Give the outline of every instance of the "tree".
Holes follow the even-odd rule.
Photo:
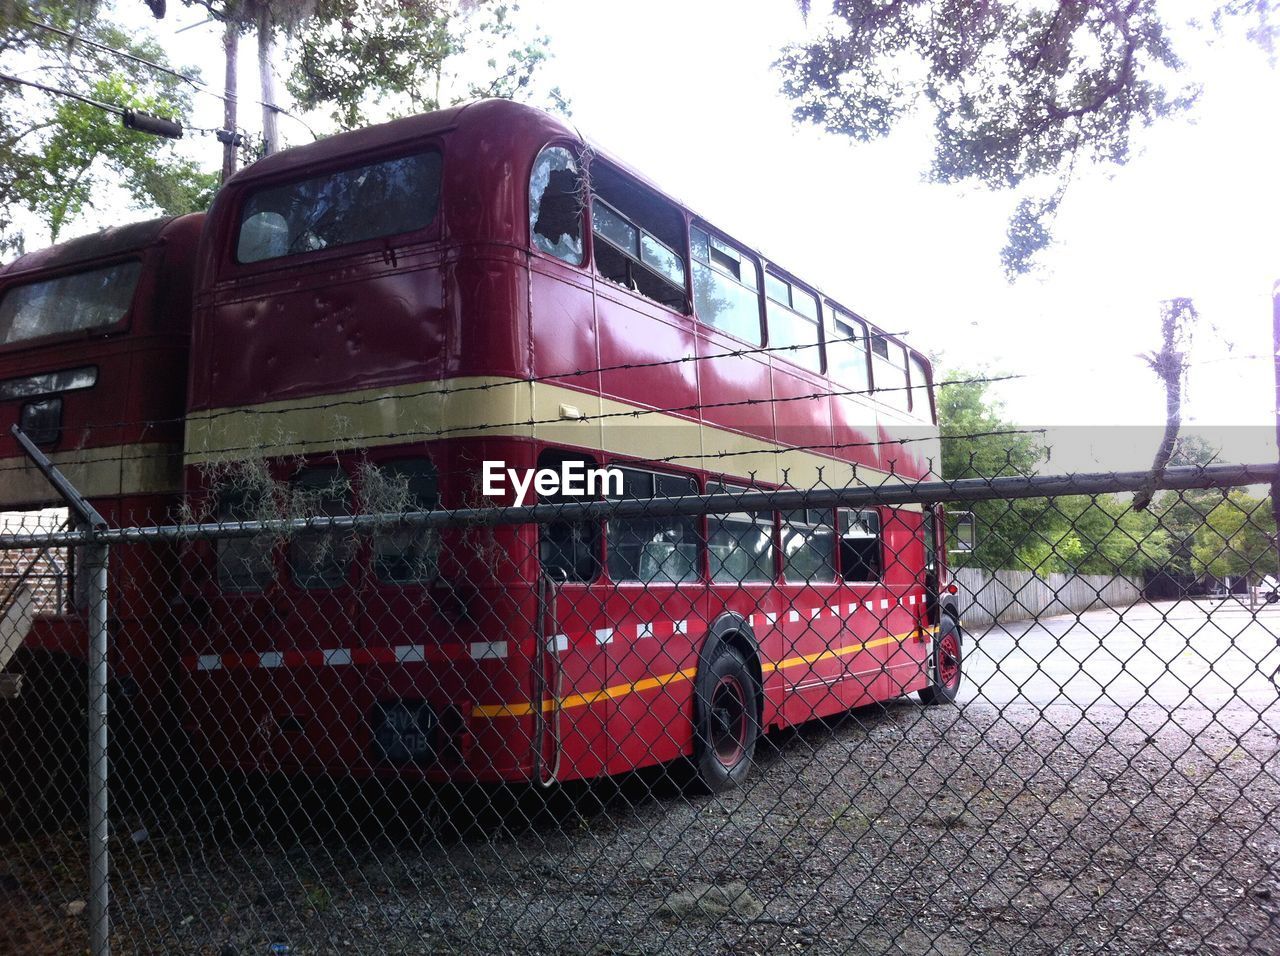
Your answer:
[[[978,536],[975,551],[958,559],[957,564],[996,569],[1028,570],[1041,575],[1055,572],[1134,575],[1168,560],[1172,542],[1153,514],[1134,511],[1129,502],[1112,495],[979,501],[970,506],[975,516]],[[1031,434],[1018,434],[1016,426],[1004,419],[1002,403],[990,397],[983,372],[955,372],[951,378],[966,383],[940,389],[937,403],[942,442],[943,478],[948,480],[1034,474],[1045,459],[1046,448]]]
[[[1218,502],[1195,535],[1192,550],[1192,567],[1196,574],[1208,574],[1218,578],[1239,577],[1255,580],[1264,575],[1275,575],[1277,571],[1276,526],[1270,499],[1252,497],[1243,489],[1234,489]]]
[[[1222,492],[1214,489],[1188,489],[1179,491],[1166,491],[1158,494],[1152,509],[1160,527],[1168,533],[1171,545],[1170,554],[1163,568],[1173,575],[1190,575],[1198,573],[1193,568],[1193,551],[1195,535],[1205,524],[1209,515],[1222,500]],[[1207,466],[1217,459],[1218,451],[1202,438],[1194,435],[1179,436],[1169,463],[1174,466]]]
[[[1032,434],[998,434],[1017,431],[1015,426],[1003,418],[1003,404],[990,396],[986,370],[967,371],[955,370],[949,378],[966,383],[940,388],[937,393],[937,409],[942,442],[942,477],[947,480],[1033,474],[1044,457],[1044,451]],[[1036,540],[1030,524],[1037,508],[1025,501],[986,501],[974,503],[970,508],[975,517],[978,535],[975,551],[957,562],[990,568],[1011,568],[1027,566],[1022,554]]]
[[[1108,0],[1029,3],[1020,0],[956,3],[943,0],[841,0],[832,4],[833,18],[817,39],[785,48],[779,60],[783,93],[795,101],[795,118],[862,141],[884,137],[908,115],[920,112],[932,117],[935,139],[929,179],[941,183],[969,182],[1020,194],[1001,258],[1009,278],[1030,270],[1036,257],[1051,241],[1052,222],[1078,164],[1122,164],[1131,156],[1139,129],[1191,107],[1199,89],[1185,77],[1185,65],[1175,50],[1158,0]],[[1251,38],[1272,50],[1276,0],[1219,0],[1209,8],[1207,22],[1217,27],[1230,17],[1252,16]],[[807,16],[811,3],[798,0]]]
[[[54,239],[112,182],[122,182],[137,204],[175,215],[206,207],[217,180],[177,153],[172,142],[124,128],[119,117],[85,102],[0,81],[0,248],[0,252],[23,248],[24,240],[19,214],[22,209],[38,216]],[[6,11],[0,26],[0,72],[13,73],[9,63],[21,63],[24,75],[35,73],[47,84],[114,106],[180,120],[190,112],[190,87],[180,79],[90,47],[82,39],[167,65],[163,50],[150,39],[131,36],[104,19],[100,5],[69,0],[43,0],[38,21],[68,31],[72,38],[35,26],[33,11],[23,2]]]
[[[466,100],[484,97],[530,97],[534,77],[547,57],[545,36],[522,41],[517,35],[512,16],[518,8],[515,4],[482,0],[427,3],[398,0],[320,0],[314,18],[299,43],[299,56],[288,83],[289,91],[304,109],[327,109],[339,128],[350,129],[367,123],[376,109],[382,118],[438,109]],[[564,102],[554,89],[549,97]]]

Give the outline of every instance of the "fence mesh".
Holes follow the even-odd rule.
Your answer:
[[[438,508],[437,475],[418,460],[342,462],[309,466],[286,482],[244,466],[210,475],[220,492],[168,530],[122,523],[110,532],[108,577],[110,942],[117,953],[509,953],[1272,952],[1280,948],[1276,875],[1278,828],[1276,530],[1266,469],[1184,469],[1137,512],[1134,477],[816,486],[803,493],[714,484],[673,471],[632,468],[593,502],[541,493],[535,509]],[[87,539],[34,516],[8,515],[0,542],[3,789],[0,793],[0,951],[83,952],[89,944],[88,610],[96,597],[82,572]],[[973,549],[953,552],[960,514],[974,514]]]

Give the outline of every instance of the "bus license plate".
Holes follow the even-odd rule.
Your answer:
[[[374,738],[375,748],[383,759],[398,763],[421,761],[430,757],[433,750],[432,742],[435,729],[435,716],[425,702],[405,701],[395,701],[377,705],[373,716]]]

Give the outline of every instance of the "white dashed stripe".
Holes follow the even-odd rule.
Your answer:
[[[425,645],[406,645],[404,646],[397,646],[394,650],[397,661],[402,663],[417,662],[425,662]]]
[[[198,657],[197,666],[197,670],[216,670],[221,668],[221,657],[218,655],[202,655]]]
[[[283,654],[280,652],[265,652],[259,655],[259,666],[266,668],[277,668],[282,666],[283,662]]]
[[[473,642],[470,646],[470,653],[473,660],[496,659],[502,659],[508,656],[508,646],[506,641],[496,641],[494,642]]]
[[[603,628],[594,630],[594,635],[598,645],[606,645],[612,643],[614,639],[614,630],[611,628]]]
[[[324,651],[324,664],[328,666],[339,666],[351,664],[351,651],[348,649],[335,649]]]

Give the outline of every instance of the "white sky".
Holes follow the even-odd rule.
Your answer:
[[[1254,426],[1210,435],[1228,460],[1275,460],[1270,292],[1280,273],[1280,78],[1260,52],[1235,35],[1207,47],[1196,37],[1179,47],[1205,91],[1192,116],[1160,124],[1140,136],[1141,153],[1121,170],[1085,171],[1066,200],[1042,274],[1008,285],[998,261],[1014,197],[922,182],[931,149],[927,123],[910,123],[885,141],[864,145],[793,124],[772,65],[786,39],[802,37],[806,28],[789,0],[654,0],[644,3],[526,0],[524,15],[550,37],[552,54],[545,79],[567,94],[578,129],[712,220],[890,331],[908,330],[915,347],[944,353],[943,368],[979,364],[1027,378],[997,386],[1009,417],[1026,424],[1068,427],[1057,438],[1074,451],[1056,459],[1060,466],[1126,468],[1148,463],[1159,431],[1107,432],[1101,426],[1164,424],[1164,394],[1137,355],[1159,346],[1159,300],[1174,296],[1192,296],[1201,311],[1186,417],[1190,427]],[[174,2],[165,21],[152,22],[141,1],[118,0],[121,18],[155,32],[175,62],[198,65],[212,86],[222,82],[220,30],[214,24],[175,34],[202,17]],[[256,65],[251,37],[241,46],[241,97],[256,97]],[[188,148],[215,168],[221,155],[212,137],[194,137]],[[198,95],[198,125],[220,126],[221,103]],[[107,203],[79,231],[120,218],[120,207]],[[298,124],[282,117],[281,132],[293,144],[310,140]],[[255,109],[242,98],[240,125],[257,129]],[[1169,0],[1177,15],[1198,8],[1188,0]]]

